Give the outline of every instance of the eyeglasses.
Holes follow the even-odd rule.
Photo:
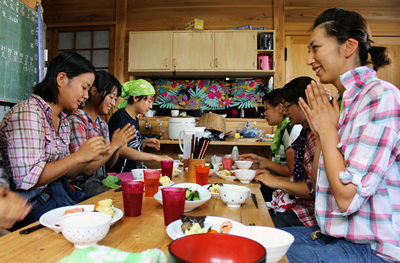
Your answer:
[[[288,111],[289,107],[290,107],[296,103],[292,103],[288,105],[285,105],[283,101],[282,103],[282,107],[284,111]]]

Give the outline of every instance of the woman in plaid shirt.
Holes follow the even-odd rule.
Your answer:
[[[334,100],[332,105],[323,94],[323,88],[320,83],[312,82],[307,89],[307,102],[300,98],[300,104],[308,119],[316,137],[316,156],[313,168],[318,167],[317,173],[313,174],[313,179],[316,183],[315,215],[319,226],[311,227],[285,228],[295,236],[295,241],[287,254],[289,262],[400,262],[400,256],[400,93],[397,87],[376,77],[376,70],[390,63],[386,54],[386,48],[373,46],[366,21],[357,13],[344,10],[340,8],[333,8],[327,10],[316,19],[309,43],[309,57],[307,62],[314,70],[322,83],[332,83],[338,91],[340,100]]]

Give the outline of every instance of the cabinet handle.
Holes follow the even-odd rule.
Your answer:
[[[176,58],[174,58],[173,61],[173,66],[176,67]]]
[[[215,67],[218,67],[218,58],[215,58]]]
[[[213,61],[211,61],[210,65],[211,63],[211,67],[213,67]]]
[[[165,67],[168,67],[168,58],[167,59],[166,57],[165,62],[166,60]]]
[[[255,40],[256,39],[256,35],[254,33],[253,35],[253,39]]]
[[[256,62],[253,62],[253,66],[255,69],[256,63]]]

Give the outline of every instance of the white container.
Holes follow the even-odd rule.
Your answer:
[[[169,121],[168,122],[168,128],[169,138],[178,140],[180,132],[186,128],[188,128],[195,127],[196,123],[194,117],[170,117]]]
[[[249,198],[250,194],[250,190],[248,187],[236,185],[228,184],[224,184],[223,186],[219,188],[219,192],[221,200],[226,203],[228,207],[235,208],[239,208],[241,205],[243,203]]]
[[[237,169],[236,171],[235,169],[235,175],[238,180],[240,180],[241,183],[243,183],[247,184],[254,179],[256,172],[256,170],[241,169]]]
[[[179,115],[179,110],[171,110],[171,116],[174,117]]]

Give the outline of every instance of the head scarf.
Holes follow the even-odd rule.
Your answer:
[[[129,81],[122,84],[122,92],[121,97],[125,98],[125,100],[118,104],[117,107],[118,109],[125,108],[128,104],[128,98],[131,97],[135,96],[151,95],[155,94],[155,90],[153,86],[147,81],[142,79],[138,79],[138,80]]]

